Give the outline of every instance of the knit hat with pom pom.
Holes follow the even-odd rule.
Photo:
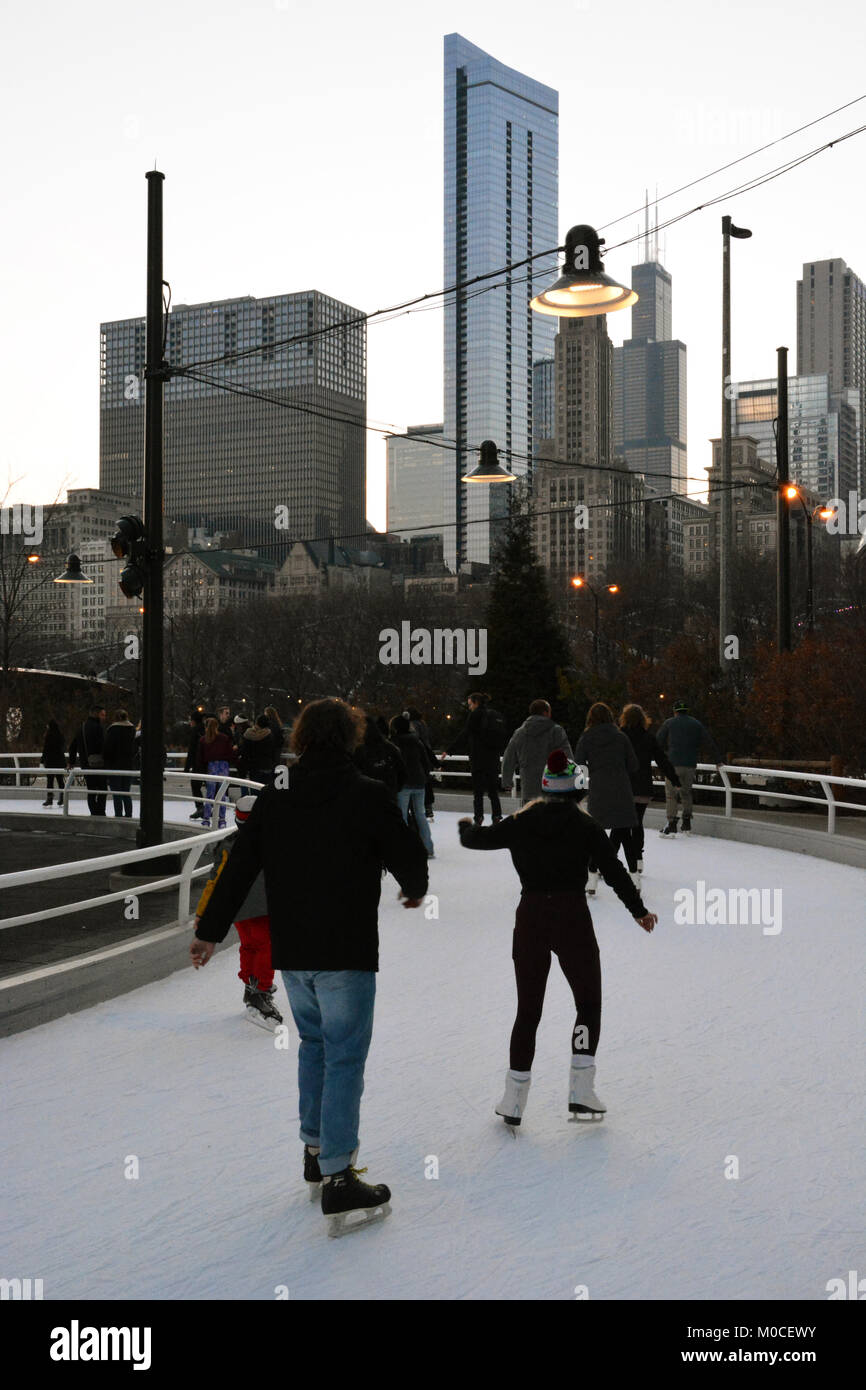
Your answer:
[[[542,789],[545,794],[581,791],[587,790],[589,783],[588,769],[569,760],[563,749],[554,749],[549,756],[542,780]]]

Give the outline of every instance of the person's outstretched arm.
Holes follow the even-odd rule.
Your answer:
[[[513,842],[514,834],[515,818],[510,816],[497,823],[489,826],[476,826],[469,818],[463,818],[458,823],[458,830],[461,843],[466,848],[485,850],[492,850],[510,847]]]
[[[398,882],[407,908],[419,906],[427,893],[428,881],[427,855],[419,837],[404,821],[400,809],[383,784],[377,790],[378,805],[375,810],[374,837],[381,861]]]
[[[627,872],[620,862],[603,829],[595,823],[589,825],[590,851],[591,861],[596,864],[604,879],[615,892],[631,915],[640,921],[650,915],[642,900],[641,896]]]

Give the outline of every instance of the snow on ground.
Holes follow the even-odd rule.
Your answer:
[[[568,988],[553,964],[524,1126],[515,1140],[492,1111],[501,1094],[515,997],[509,943],[518,883],[507,854],[477,854],[459,847],[454,813],[438,813],[430,891],[438,896],[438,920],[402,908],[390,877],[384,883],[376,1024],[362,1111],[362,1164],[394,1190],[389,1220],[339,1241],[327,1240],[323,1215],[306,1197],[297,1133],[296,1037],[285,1052],[243,1015],[236,949],[117,999],[3,1041],[0,1056],[6,1106],[0,1153],[6,1195],[0,1273],[44,1279],[45,1298],[271,1299],[282,1284],[292,1299],[572,1299],[581,1284],[593,1299],[826,1299],[826,1281],[863,1267],[863,1054],[861,1016],[864,873],[755,846],[692,837],[669,843],[647,835],[645,898],[661,922],[647,937],[604,885],[592,911],[601,947],[605,996],[597,1086],[609,1109],[605,1122],[584,1127],[566,1122],[572,1008]],[[700,879],[712,887],[782,888],[782,930],[773,936],[757,926],[677,926],[672,894]],[[131,1155],[140,1162],[138,1179],[123,1176]]]

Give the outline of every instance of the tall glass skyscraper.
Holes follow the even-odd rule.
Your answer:
[[[461,283],[558,245],[558,92],[502,64],[456,33],[445,37],[445,166],[444,257],[446,286]],[[557,322],[532,313],[528,302],[556,273],[555,255],[448,296],[445,303],[444,438],[457,446],[445,477],[445,558],[452,569],[468,561],[489,562],[492,547],[508,509],[505,487],[467,486],[459,480],[475,464],[480,443],[489,438],[499,446],[500,461],[518,476],[528,472],[533,440],[533,365],[552,356]]]
[[[640,297],[631,310],[631,337],[613,351],[614,416],[614,442],[616,454],[625,458],[630,470],[645,474],[649,493],[687,493],[686,345],[672,338],[672,276],[656,259],[632,266],[632,287]]]

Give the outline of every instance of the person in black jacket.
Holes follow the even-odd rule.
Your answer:
[[[619,720],[619,726],[630,741],[638,761],[638,771],[631,777],[638,825],[633,828],[612,830],[610,838],[615,850],[623,846],[629,869],[639,888],[643,867],[644,839],[644,815],[653,795],[652,766],[653,762],[674,787],[680,787],[680,777],[649,728],[651,721],[641,706],[633,703],[625,706]]]
[[[468,752],[473,792],[474,823],[481,826],[484,816],[484,795],[490,798],[492,820],[494,824],[502,820],[501,805],[499,795],[499,778],[501,751],[491,742],[489,721],[487,715],[488,695],[478,692],[466,698],[470,714],[459,736],[447,750],[446,757],[463,751]]]
[[[406,780],[397,793],[397,801],[404,819],[407,823],[410,804],[418,832],[429,858],[434,858],[434,847],[427,819],[424,812],[424,790],[426,780],[432,767],[430,756],[418,735],[412,728],[407,713],[392,717],[390,727],[391,737],[401,756],[406,768]]]
[[[42,767],[60,769],[66,766],[67,762],[65,741],[56,719],[50,719],[46,725],[41,760]],[[46,800],[41,804],[47,807],[53,805],[53,788],[56,782],[58,794],[58,806],[62,806],[62,791],[65,780],[61,772],[46,774]]]
[[[106,716],[105,707],[93,705],[87,718],[81,725],[70,746],[69,753],[70,764],[74,766],[77,760],[82,768],[104,768],[104,727]],[[108,784],[104,775],[89,773],[84,778],[87,791],[87,801],[90,814],[94,816],[105,816]]]
[[[335,1220],[336,1235],[347,1211],[387,1214],[388,1187],[362,1183],[354,1167],[365,1062],[371,1039],[378,954],[377,912],[383,862],[400,884],[406,907],[419,907],[427,890],[427,860],[418,838],[405,825],[395,801],[382,784],[362,776],[351,760],[364,729],[363,715],[338,699],[324,699],[306,705],[293,728],[292,746],[299,760],[289,771],[287,787],[265,787],[237,839],[203,914],[197,919],[190,954],[195,968],[208,962],[216,943],[224,939],[259,871],[264,872],[273,966],[281,971],[299,1035],[300,1136],[305,1146],[304,1172],[308,1183],[322,1183],[322,1212]]]
[[[639,892],[619,862],[602,827],[579,807],[587,784],[586,771],[568,760],[563,749],[551,751],[542,781],[542,796],[496,826],[480,827],[464,819],[458,823],[463,847],[482,850],[508,848],[521,882],[521,896],[516,917],[512,950],[518,994],[517,1015],[511,1037],[505,1095],[496,1110],[510,1126],[520,1124],[530,1085],[536,1033],[541,1017],[552,952],[556,954],[574,997],[577,1017],[573,1031],[568,1110],[578,1119],[602,1119],[606,1108],[594,1093],[595,1057],[600,1032],[601,980],[598,948],[585,895],[590,860],[596,864],[625,907],[647,933],[652,931],[658,919],[646,909]]]
[[[118,709],[114,715],[114,722],[106,729],[103,749],[106,768],[112,769],[134,769],[138,761],[138,751],[135,738],[135,726],[129,719],[126,709]],[[115,817],[132,818],[132,799],[130,795],[131,776],[108,775],[108,784],[112,793]]]
[[[187,751],[183,771],[191,773],[197,771],[199,743],[205,732],[204,714],[200,711],[196,710],[190,714],[188,722],[189,728]],[[204,781],[190,777],[190,790],[194,800],[195,809],[189,818],[193,820],[201,820],[204,814],[203,799]]]
[[[407,770],[401,754],[393,742],[381,733],[377,720],[372,716],[366,714],[364,738],[355,751],[354,756],[355,764],[363,775],[383,783],[394,797],[406,783]]]
[[[428,754],[431,766],[431,771],[428,775],[425,784],[424,808],[426,819],[434,820],[434,809],[435,798],[432,773],[438,766],[438,760],[433,749],[427,724],[419,710],[410,706],[404,713],[408,716],[413,730],[418,735]]]
[[[277,740],[267,716],[263,714],[258,716],[253,725],[247,728],[238,743],[238,769],[241,777],[268,785],[273,782],[277,760]]]

